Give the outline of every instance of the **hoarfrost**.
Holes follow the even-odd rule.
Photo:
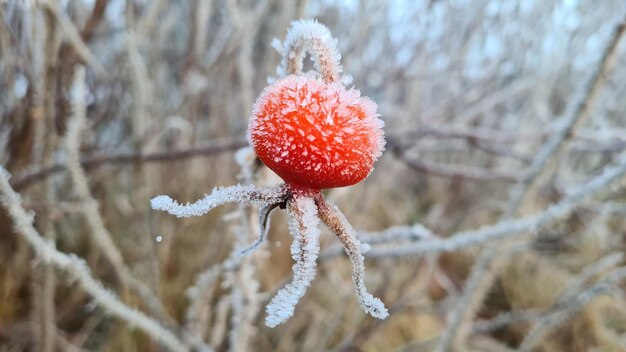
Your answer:
[[[295,74],[302,74],[302,62],[306,51],[310,52],[314,62],[316,71],[321,73],[324,78],[328,77],[332,81],[337,81],[341,78],[336,75],[340,75],[343,69],[340,63],[340,55],[337,49],[337,42],[332,36],[328,28],[314,20],[293,21],[284,42],[276,39],[272,42],[272,46],[279,52],[282,58],[281,64],[277,69],[277,73],[280,78],[286,77],[289,73],[288,69],[290,61],[297,63]]]
[[[194,203],[181,204],[166,195],[155,196],[151,201],[151,209],[165,211],[172,215],[179,217],[183,217],[200,216],[223,204],[234,202],[257,204],[261,205],[278,202],[284,198],[285,192],[282,187],[274,188],[259,188],[252,185],[237,185],[229,187],[216,188],[209,194]]]
[[[366,247],[359,241],[356,232],[338,208],[328,203],[327,207],[320,207],[320,215],[325,224],[334,232],[341,241],[344,247],[346,253],[349,257],[353,267],[352,279],[356,290],[359,303],[364,310],[375,318],[384,319],[388,317],[388,311],[381,300],[367,292],[364,280],[365,274],[364,258],[362,252]]]
[[[294,239],[291,246],[291,253],[295,263],[293,267],[293,280],[283,288],[279,290],[277,294],[266,307],[267,316],[265,322],[268,327],[274,327],[284,322],[292,316],[296,305],[306,292],[316,274],[316,262],[319,252],[319,237],[320,231],[317,227],[319,220],[317,213],[317,208],[313,199],[309,197],[294,197],[289,206],[290,216],[289,228]]]

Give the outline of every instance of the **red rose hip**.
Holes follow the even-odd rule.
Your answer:
[[[268,86],[256,101],[250,121],[248,135],[249,140],[259,158],[288,184],[315,189],[322,189],[347,186],[355,184],[366,178],[373,168],[373,164],[381,154],[385,143],[382,128],[384,124],[378,117],[376,110],[377,105],[354,89],[347,90],[342,84],[337,82],[327,83],[313,77],[290,75]]]

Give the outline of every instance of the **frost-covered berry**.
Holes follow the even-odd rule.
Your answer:
[[[293,75],[289,75],[266,88],[257,100],[249,125],[248,138],[259,158],[289,184],[316,189],[322,189],[347,186],[360,182],[372,171],[374,163],[381,154],[385,143],[382,128],[384,124],[378,117],[376,104],[353,89],[347,89],[339,82],[326,83],[317,78]]]
[[[252,246],[232,256],[223,265],[228,266],[238,262],[240,256],[258,247],[267,236],[271,212],[277,208],[288,208],[290,231],[294,238],[290,247],[293,260],[293,280],[278,292],[266,307],[266,326],[274,327],[286,321],[294,312],[298,302],[314,279],[319,251],[319,222],[325,224],[340,240],[352,264],[353,272],[352,279],[359,303],[365,312],[376,318],[385,319],[389,313],[382,301],[367,292],[364,279],[364,259],[362,252],[366,246],[360,242],[356,232],[338,208],[325,200],[321,189],[353,185],[367,177],[384,147],[383,123],[378,117],[375,104],[356,90],[346,88],[340,82],[342,69],[336,41],[326,27],[315,21],[294,21],[284,42],[276,40],[273,44],[283,56],[277,73],[282,78],[265,89],[255,103],[248,131],[248,139],[259,158],[270,168],[283,178],[286,184],[273,189],[261,188],[251,185],[216,188],[208,195],[192,204],[181,204],[167,196],[159,196],[152,199],[152,208],[168,212],[179,217],[195,216],[205,214],[217,206],[230,202],[235,202],[259,205],[259,238]],[[236,160],[242,168],[243,180],[251,179],[251,164],[255,154],[245,149],[237,153]],[[317,72],[303,72],[303,61],[307,52],[313,57]]]

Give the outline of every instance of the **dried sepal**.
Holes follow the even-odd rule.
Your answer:
[[[271,188],[263,188],[250,185],[237,185],[221,188],[215,188],[212,192],[201,199],[193,203],[181,204],[166,195],[155,196],[151,201],[151,205],[152,209],[164,211],[172,215],[179,217],[183,217],[200,216],[206,214],[213,209],[223,204],[235,202],[262,205],[282,202],[286,196],[286,191],[283,187]]]
[[[249,247],[243,250],[240,254],[247,254],[253,251],[261,245],[267,237],[269,231],[270,225],[270,218],[271,212],[284,203],[283,201],[275,203],[267,204],[260,207],[259,212],[259,235],[256,241]]]
[[[352,263],[353,268],[352,277],[356,290],[358,300],[362,308],[369,314],[378,319],[384,319],[388,317],[388,311],[381,300],[367,292],[364,280],[365,274],[364,258],[362,254],[363,246],[357,237],[356,231],[354,230],[345,217],[337,207],[328,203],[320,196],[316,198],[320,220],[338,237],[341,242],[347,255]]]
[[[266,307],[267,316],[265,322],[268,327],[274,327],[284,322],[293,315],[295,307],[310,285],[316,274],[316,262],[319,252],[319,236],[320,232],[317,226],[319,222],[318,212],[314,199],[308,196],[295,195],[288,203],[290,233],[294,238],[291,247],[291,253],[295,263],[293,267],[293,278],[291,282],[281,289]]]

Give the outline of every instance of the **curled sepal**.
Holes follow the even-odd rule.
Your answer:
[[[304,294],[314,278],[316,273],[316,262],[319,252],[319,236],[320,232],[317,226],[319,222],[315,201],[310,196],[294,195],[288,203],[289,219],[289,228],[294,239],[291,246],[291,253],[295,263],[293,267],[293,278],[291,282],[281,289],[266,307],[267,316],[264,323],[269,327],[274,327],[284,322],[293,315],[297,303]]]
[[[275,188],[262,188],[251,185],[238,185],[220,188],[215,188],[210,194],[206,195],[201,199],[193,203],[181,204],[166,195],[155,196],[151,201],[151,205],[152,209],[164,211],[172,215],[179,217],[183,217],[200,216],[206,214],[213,209],[224,204],[233,202],[264,205],[281,202],[286,196],[286,191],[283,187]]]
[[[357,293],[358,300],[362,308],[369,314],[378,319],[384,319],[388,317],[388,311],[381,300],[368,293],[364,281],[365,273],[364,258],[362,254],[362,243],[358,240],[356,232],[349,223],[345,217],[337,207],[326,202],[322,197],[317,197],[319,216],[322,221],[338,238],[341,242],[347,255],[352,263],[353,268],[352,277]]]
[[[253,251],[261,245],[267,237],[269,231],[270,225],[270,216],[272,211],[285,202],[282,201],[280,202],[263,205],[259,210],[259,235],[257,240],[249,247],[244,250],[240,253],[244,255]]]

